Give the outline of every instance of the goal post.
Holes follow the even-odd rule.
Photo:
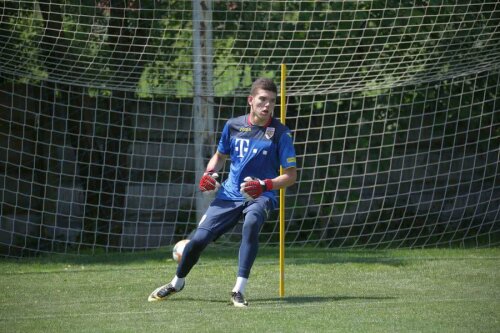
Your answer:
[[[500,180],[499,176],[500,106],[500,2],[493,0],[394,1],[390,0],[344,1],[140,1],[119,2],[97,1],[95,6],[72,0],[49,6],[45,1],[4,1],[0,26],[0,238],[0,253],[11,257],[41,253],[87,253],[95,251],[139,251],[170,246],[189,235],[196,226],[202,204],[195,184],[203,161],[227,119],[247,113],[246,97],[254,78],[264,76],[279,81],[286,66],[286,123],[293,133],[299,172],[296,184],[287,189],[282,212],[274,212],[259,234],[261,245],[283,249],[287,247],[358,248],[472,246],[498,246],[500,242]],[[222,247],[235,247],[239,243],[240,225],[216,242]],[[286,216],[286,223],[278,223],[279,215]]]

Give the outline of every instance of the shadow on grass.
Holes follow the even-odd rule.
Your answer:
[[[48,254],[27,258],[0,258],[0,262],[14,262],[19,265],[36,263],[41,264],[63,264],[86,265],[114,265],[118,266],[130,264],[136,264],[140,265],[155,264],[176,265],[171,259],[171,249],[159,249],[150,251],[136,252],[108,253],[98,253],[78,255],[72,254]],[[286,249],[286,265],[335,264],[366,264],[370,265],[377,264],[392,266],[397,267],[408,265],[408,260],[399,258],[387,251],[379,250],[363,250],[349,251],[330,249]],[[234,261],[234,265],[237,265],[238,252],[238,248],[231,248],[209,247],[202,255],[200,263],[205,262],[216,262],[219,260],[229,260]],[[265,248],[259,251],[258,260],[261,264],[269,263],[274,264],[279,260],[279,254],[276,249],[270,248]]]
[[[325,257],[316,258],[318,257],[306,258],[287,258],[286,261],[287,264],[301,265],[304,264],[375,264],[391,266],[396,267],[401,267],[407,265],[409,261],[396,258],[376,257],[352,257],[343,255],[336,257],[331,257],[323,258]]]
[[[388,300],[395,299],[395,297],[387,297],[365,296],[344,296],[340,295],[336,296],[318,296],[312,295],[310,296],[294,296],[279,298],[262,298],[253,300],[252,303],[279,304],[304,305],[308,304],[329,303],[335,302],[350,301],[352,300],[357,301],[373,301]]]
[[[295,296],[279,298],[257,299],[255,301],[273,302],[282,303],[300,304],[311,303],[334,302],[350,300],[363,300],[367,301],[376,300],[382,300],[395,299],[395,297],[388,297],[366,296],[316,296],[310,295],[312,296]]]
[[[442,249],[417,250],[405,249],[364,249],[306,248],[285,248],[285,259],[286,265],[333,264],[347,264],[384,265],[396,267],[409,265],[416,260],[459,259],[466,257],[462,249],[458,250]],[[0,257],[0,263],[30,264],[34,263],[45,264],[70,264],[115,265],[120,266],[124,264],[152,265],[163,264],[175,265],[171,258],[171,247],[165,247],[160,249],[129,252],[109,252],[97,251],[93,253],[67,254],[41,254],[35,257],[13,258]],[[216,262],[220,260],[233,262],[237,265],[238,247],[226,247],[212,244],[203,252],[200,262],[209,263]],[[274,247],[264,247],[259,250],[258,259],[260,263],[269,263],[274,264],[279,261],[279,249]],[[474,249],[470,257],[475,257],[478,249]],[[488,249],[491,253],[495,249]],[[498,252],[493,254],[497,258]],[[492,254],[485,254],[487,256]]]
[[[374,301],[393,300],[397,297],[373,296],[348,296],[344,295],[330,296],[325,296],[312,295],[308,296],[289,296],[281,298],[280,297],[262,298],[249,298],[248,300],[251,305],[273,305],[280,304],[303,305],[310,304],[327,303],[347,301]],[[219,299],[209,299],[201,297],[200,298],[188,297],[178,297],[168,301],[170,302],[174,301],[185,302],[197,302],[195,303],[203,302],[232,305],[230,304],[229,299],[225,300]]]
[[[338,264],[382,265],[394,267],[404,267],[423,260],[438,260],[489,259],[496,260],[500,255],[499,248],[492,247],[485,249],[358,249],[286,248],[285,265]],[[35,263],[42,264],[59,264],[120,266],[131,264],[142,266],[155,265],[170,265],[175,266],[175,262],[171,258],[171,247],[166,247],[161,249],[127,252],[97,252],[90,254],[45,254],[34,257],[20,258],[10,258],[0,257],[0,263],[14,263],[18,265]],[[200,259],[200,264],[212,264],[222,261],[225,266],[229,260],[231,265],[237,266],[238,253],[239,249],[235,247],[226,247],[211,245],[203,253]],[[279,248],[265,247],[259,250],[256,265],[267,264],[276,265],[279,261]]]

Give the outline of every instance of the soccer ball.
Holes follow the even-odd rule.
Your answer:
[[[181,261],[182,255],[185,247],[189,241],[189,239],[185,239],[176,243],[172,251],[172,258],[178,263]]]

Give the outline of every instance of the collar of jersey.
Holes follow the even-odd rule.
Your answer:
[[[271,116],[267,123],[263,126],[261,126],[255,125],[250,122],[250,117],[251,116],[247,115],[247,124],[250,126],[255,126],[267,128],[271,123],[272,122],[272,118]]]

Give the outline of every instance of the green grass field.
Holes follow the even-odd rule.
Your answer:
[[[347,251],[303,249],[288,249],[285,272],[285,298],[278,296],[279,274],[277,249],[263,249],[255,264],[247,291],[247,298],[250,304],[247,309],[238,309],[229,305],[229,293],[234,283],[236,267],[236,250],[223,250],[212,247],[207,251],[189,276],[185,290],[165,302],[147,303],[147,296],[156,287],[169,281],[175,269],[168,250],[142,253],[83,256],[54,255],[32,259],[0,259],[0,332],[226,332],[231,331],[266,332],[500,332],[500,249],[364,250]]]

